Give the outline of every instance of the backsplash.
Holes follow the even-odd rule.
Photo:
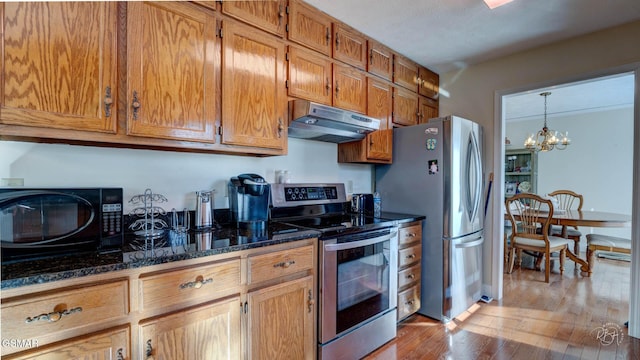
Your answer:
[[[185,207],[190,210],[195,209],[196,198],[195,191],[214,189],[214,208],[228,208],[227,183],[231,177],[244,173],[255,173],[261,175],[269,182],[275,182],[276,171],[287,169],[293,182],[342,182],[347,184],[347,193],[364,193],[373,191],[372,178],[373,166],[365,164],[337,164],[337,144],[289,138],[289,155],[284,156],[262,157],[129,149],[109,148],[86,146],[0,141],[0,179],[13,178],[24,179],[24,187],[71,187],[94,186],[105,187],[112,186],[124,188],[124,212],[128,213],[134,206],[127,202],[135,195],[143,193],[148,188],[154,192],[165,196],[168,201],[162,205],[168,211],[174,208],[181,210]]]

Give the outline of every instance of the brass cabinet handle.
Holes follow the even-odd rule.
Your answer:
[[[410,306],[414,304],[414,300],[410,300],[405,303],[405,304]]]
[[[141,106],[141,104],[138,98],[138,94],[137,91],[133,91],[132,107],[133,109],[133,119],[136,120],[138,119],[138,112]]]
[[[326,86],[325,87],[326,91],[326,95],[329,95],[331,88],[330,80],[327,76],[326,82]]]
[[[408,259],[412,259],[416,257],[416,255],[414,254],[409,254],[411,255],[407,255],[406,258]]]
[[[282,134],[284,130],[284,127],[282,118],[279,118],[278,121],[278,138],[282,137]]]
[[[120,347],[117,351],[117,358],[115,359],[120,360],[125,360],[123,353],[123,349],[121,348]]]
[[[113,102],[113,100],[111,94],[111,87],[107,85],[105,92],[104,107],[105,105],[105,116],[110,118],[111,114],[111,106]]]
[[[370,52],[370,57],[369,55],[370,59],[370,64],[373,64],[373,49],[371,49]]]
[[[38,315],[33,317],[28,317],[25,319],[25,323],[30,323],[38,321],[42,321],[55,322],[59,321],[62,317],[70,315],[76,313],[82,312],[82,307],[76,307],[71,309],[66,309],[62,311],[56,311]]]
[[[148,339],[146,343],[145,358],[148,360],[153,360],[153,350],[151,342],[151,339]]]
[[[201,277],[197,277],[196,281],[187,282],[179,285],[180,289],[191,288],[200,289],[203,285],[208,284],[213,282],[213,279],[211,278],[206,279],[206,280]]]
[[[408,279],[415,279],[415,275],[413,274],[409,274],[405,277]]]
[[[308,293],[308,312],[311,313],[313,309],[314,303],[315,305],[315,300],[313,297],[312,290],[309,290]]]
[[[418,235],[415,233],[410,233],[406,235],[409,237],[415,237]]]
[[[326,34],[325,36],[327,46],[330,42],[331,37],[331,33],[329,27],[327,27],[326,30]]]
[[[338,82],[336,82],[335,86],[335,90],[336,96],[339,92],[339,86]]]
[[[292,265],[295,264],[295,260],[289,260],[291,261],[280,262],[273,265],[274,268],[280,267],[284,268],[288,268]]]
[[[339,33],[336,33],[335,35],[336,41],[335,39],[336,46],[336,50],[340,49],[339,48],[340,42],[339,36]]]

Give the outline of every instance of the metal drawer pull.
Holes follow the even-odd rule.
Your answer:
[[[410,306],[414,304],[414,300],[411,300],[405,303],[405,304]]]
[[[315,305],[315,300],[312,293],[312,290],[309,290],[308,293],[308,312],[311,313],[313,309],[314,303]]]
[[[412,259],[416,257],[416,255],[414,254],[409,254],[411,255],[407,255],[406,258],[408,259]]]
[[[120,348],[117,351],[117,358],[115,359],[120,360],[124,360],[123,350],[124,349]]]
[[[214,282],[212,278],[209,278],[205,280],[200,277],[200,278],[195,281],[184,283],[180,285],[180,289],[190,288],[194,288],[198,289],[202,287],[203,285]]]
[[[154,359],[153,356],[153,349],[151,341],[151,339],[148,339],[147,343],[146,341],[145,358],[146,360],[150,360]]]
[[[293,260],[289,260],[291,261],[280,262],[273,265],[274,268],[280,267],[285,268],[289,268],[290,266],[295,264],[295,261]]]
[[[406,235],[408,236],[406,237],[415,237],[418,235],[415,233],[410,233]]]
[[[59,321],[62,317],[70,315],[76,313],[83,312],[81,307],[71,308],[70,310],[66,309],[62,311],[56,311],[45,314],[41,314],[37,316],[33,317],[28,317],[25,319],[25,323],[29,323],[37,321],[41,321],[45,320],[49,322],[55,322]]]
[[[415,277],[415,275],[413,274],[409,274],[405,277],[409,279],[414,279]]]

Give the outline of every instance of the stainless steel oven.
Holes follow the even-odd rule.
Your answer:
[[[320,245],[320,273],[319,344],[319,359],[358,359],[392,339],[396,336],[397,276],[397,228],[391,227],[378,230],[372,230],[323,240]]]
[[[378,218],[362,213],[351,213],[346,197],[344,184],[272,184],[272,197],[271,220],[304,229],[312,229],[320,232],[318,271],[319,277],[318,359],[358,359],[373,351],[396,336],[397,308],[397,230],[395,222]]]

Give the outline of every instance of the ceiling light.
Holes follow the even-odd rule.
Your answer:
[[[528,138],[525,141],[524,146],[532,152],[544,151],[549,151],[554,149],[563,150],[569,145],[571,141],[568,137],[568,132],[562,133],[552,130],[547,127],[547,98],[552,92],[544,92],[539,94],[545,98],[544,106],[544,125],[542,129],[535,134],[530,134]]]
[[[514,0],[484,0],[484,1],[490,9],[494,9],[501,6],[502,6]]]

